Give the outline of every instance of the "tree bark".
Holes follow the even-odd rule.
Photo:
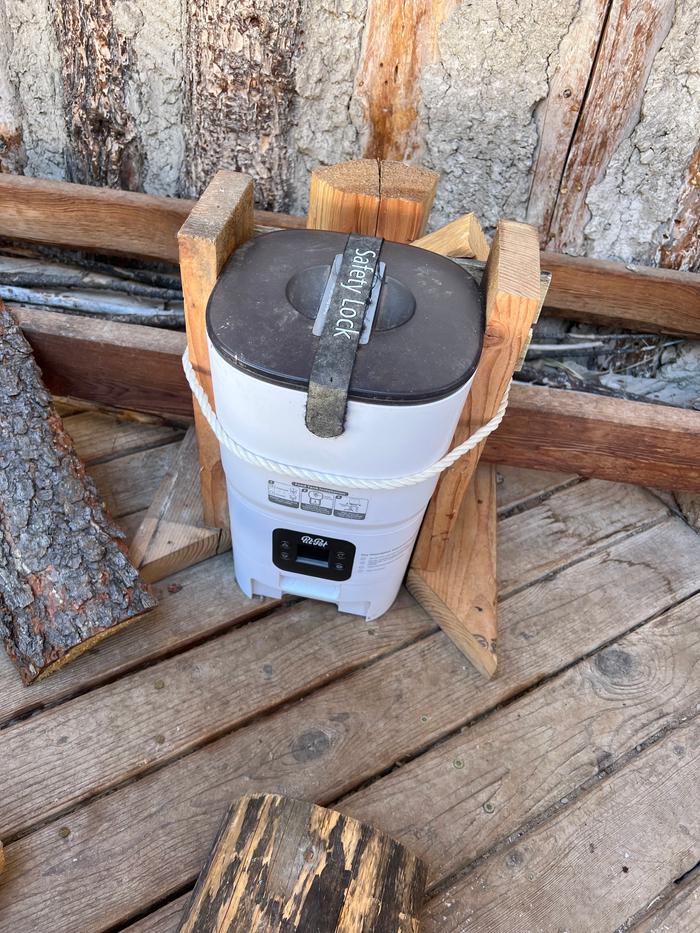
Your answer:
[[[43,385],[30,348],[11,314],[0,304],[0,635],[24,682],[28,684],[50,672],[156,604],[128,559],[123,533],[111,521],[93,483],[86,473]]]
[[[305,931],[321,933],[415,933],[426,880],[426,866],[401,845],[367,825],[333,811],[311,804],[273,794],[242,798],[230,808],[180,926],[180,933],[230,933],[247,930],[263,933]]]
[[[127,105],[127,78],[133,63],[133,50],[129,37],[117,29],[114,20],[114,0],[93,0],[89,4],[78,0],[62,0],[56,7],[56,32],[63,66],[62,75],[66,115],[66,129],[70,144],[67,155],[68,180],[82,183],[137,190],[143,189],[144,155],[135,120]]]
[[[290,168],[287,142],[294,89],[293,57],[299,40],[301,0],[281,4],[268,0],[241,0],[233,4],[224,0],[192,0],[187,4],[186,61],[191,64],[186,76],[186,152],[185,165],[186,187],[191,196],[201,193],[219,168],[250,173],[255,179],[256,205],[279,211],[287,206]]]

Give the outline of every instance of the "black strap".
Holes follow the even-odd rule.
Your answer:
[[[348,238],[337,279],[330,300],[324,325],[310,375],[306,412],[306,426],[315,436],[328,438],[343,434],[348,393],[355,359],[383,242],[381,238],[351,234]]]

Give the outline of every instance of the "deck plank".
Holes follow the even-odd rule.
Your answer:
[[[179,441],[125,455],[115,459],[88,467],[88,472],[105,500],[111,516],[116,519],[147,508],[171,465],[179,447]]]
[[[21,682],[14,667],[4,653],[0,655],[0,725],[13,718],[25,716],[32,710],[59,703],[66,698],[85,691],[189,647],[228,628],[265,614],[281,604],[278,600],[247,599],[235,583],[231,554],[225,554],[178,573],[152,587],[160,604],[146,616],[115,636],[105,640],[48,678],[27,688]]]
[[[498,557],[497,569],[499,597],[525,585],[598,546],[612,541],[619,536],[638,531],[668,515],[668,509],[655,497],[645,490],[631,485],[615,484],[600,480],[589,480],[550,496],[526,511],[503,519],[499,522],[497,539]]]
[[[114,458],[176,441],[183,437],[184,430],[154,419],[152,423],[121,418],[111,413],[92,411],[88,411],[63,418],[64,425],[73,440],[80,458],[86,464],[93,464],[110,460]]]
[[[347,673],[435,630],[435,625],[404,590],[395,605],[382,619],[370,622],[342,614],[329,604],[308,601],[280,610],[260,623],[232,631],[196,648],[0,731],[0,759],[3,763],[4,788],[0,818],[0,838],[7,839],[58,812],[64,811],[88,796],[102,793],[120,782],[135,777],[229,731],[260,714]]]
[[[460,870],[526,824],[619,764],[619,760],[652,737],[694,713],[700,674],[699,594],[577,665],[545,686],[477,723],[473,727],[343,801],[339,809],[371,823],[405,844],[429,865],[431,887]]]
[[[517,508],[523,508],[556,490],[561,489],[579,482],[579,477],[574,474],[514,467],[506,465],[497,465],[497,506],[499,514],[506,513]]]
[[[647,915],[632,927],[633,933],[696,933],[700,928],[700,871],[696,871],[694,878],[687,882],[657,909]],[[163,926],[158,933],[167,933],[171,928]],[[184,908],[183,904],[178,906],[178,916]]]
[[[459,930],[520,933],[524,930],[553,933],[563,930],[607,931],[617,929],[668,884],[695,865],[700,825],[700,724],[697,720],[671,733],[632,762],[542,826],[489,859],[429,904],[423,916],[424,933],[448,933]]]
[[[700,589],[699,539],[677,519],[671,518],[507,599],[502,607],[503,675],[486,685],[440,632],[320,690],[308,698],[221,739],[109,795],[84,805],[63,819],[70,835],[63,836],[54,822],[9,845],[7,877],[0,889],[0,915],[9,930],[22,931],[48,924],[55,933],[80,928],[82,933],[106,929],[181,891],[198,873],[225,807],[233,797],[256,790],[276,791],[329,802],[390,767],[400,758],[418,754],[451,731]],[[50,897],[58,876],[61,884],[61,901]]]

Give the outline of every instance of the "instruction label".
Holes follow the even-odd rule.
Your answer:
[[[358,521],[366,519],[369,503],[369,499],[354,495],[346,491],[296,482],[286,483],[275,480],[268,480],[268,500],[273,503],[310,512]]]
[[[379,571],[391,564],[403,558],[413,545],[413,537],[399,545],[381,552],[369,553],[364,552],[359,555],[358,567],[358,571],[365,572]]]

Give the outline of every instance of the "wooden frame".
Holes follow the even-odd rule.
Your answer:
[[[194,205],[193,201],[4,174],[0,174],[0,236],[85,250],[130,255],[176,263],[178,259],[177,233]],[[700,337],[700,274],[639,266],[633,268],[619,263],[570,256],[544,251],[540,257],[542,271],[552,273],[553,279],[544,307],[545,311],[577,319],[647,331]],[[255,211],[256,227],[305,227],[305,218]]]
[[[700,491],[700,412],[567,390],[515,383],[512,387],[508,409],[500,429],[488,439],[483,456],[487,461],[548,470],[560,470],[603,479],[669,489]],[[186,335],[157,328],[99,321],[7,303],[17,316],[41,366],[48,388],[58,395],[79,397],[101,405],[160,413],[180,420],[192,418],[192,398],[180,365]]]

